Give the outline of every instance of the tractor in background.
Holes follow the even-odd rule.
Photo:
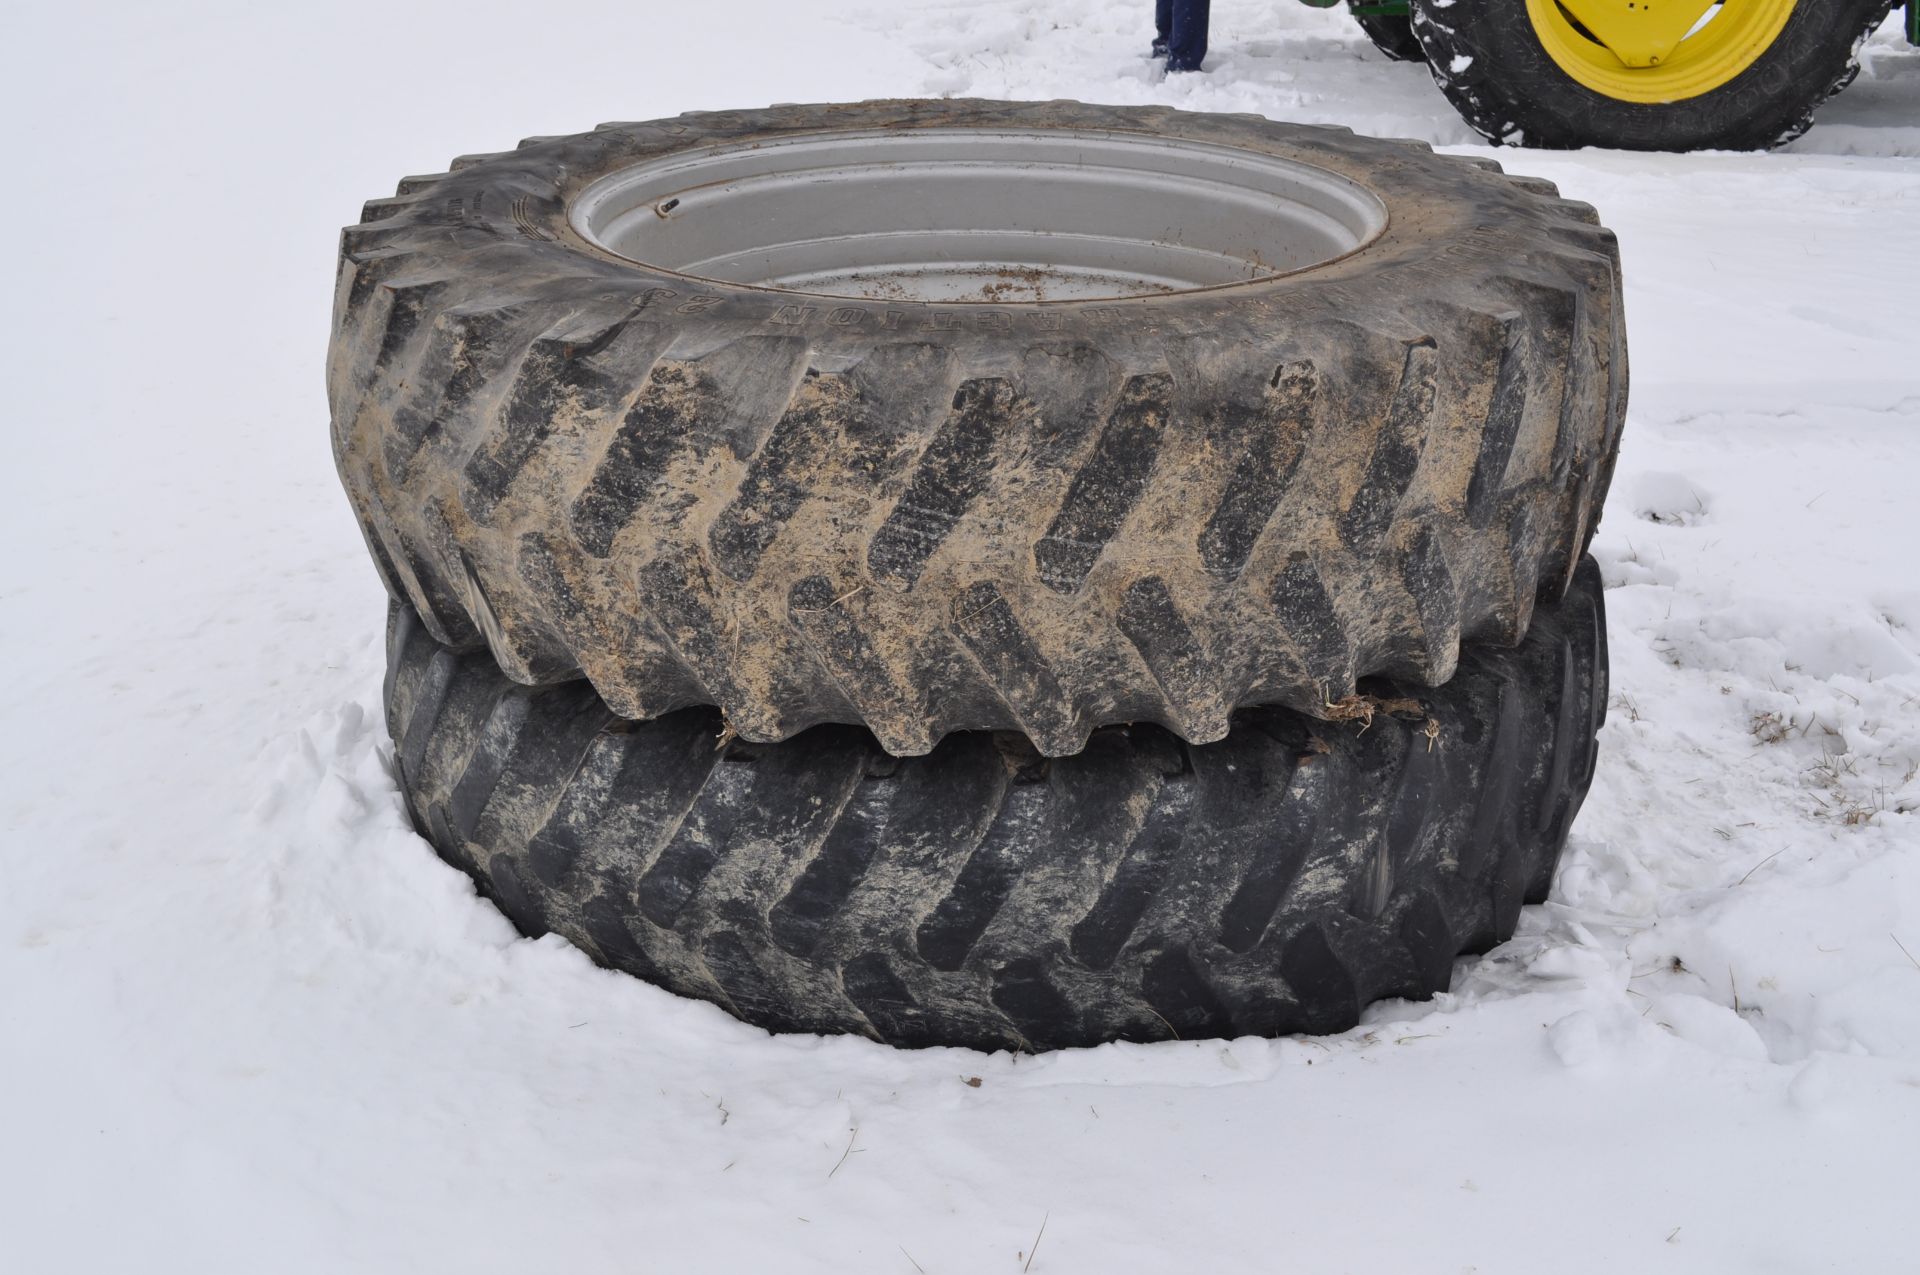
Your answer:
[[[1890,15],[1892,0],[1495,0],[1302,0],[1313,7],[1345,6],[1373,42],[1392,59],[1425,62],[1439,87],[1470,125],[1495,143],[1560,148],[1595,146],[1642,150],[1767,149],[1804,133],[1821,103],[1846,87],[1858,73],[1857,46]],[[1906,0],[1906,38],[1920,45],[1920,0]]]

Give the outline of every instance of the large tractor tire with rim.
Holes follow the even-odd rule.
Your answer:
[[[585,682],[530,689],[505,676],[486,651],[456,652],[436,642],[405,603],[391,606],[386,710],[401,788],[417,828],[527,935],[561,934],[595,959],[774,1030],[865,1034],[890,1043],[1032,1050],[1107,1042],[1345,1030],[1376,998],[1429,996],[1448,988],[1455,957],[1509,938],[1523,902],[1544,899],[1561,846],[1589,784],[1608,694],[1600,573],[1586,558],[1566,598],[1540,607],[1520,648],[1474,647],[1445,687],[1367,682],[1367,701],[1332,723],[1275,707],[1241,710],[1227,739],[1194,746],[1155,726],[1101,728],[1078,756],[1048,760],[1013,733],[955,733],[926,757],[897,759],[861,728],[823,725],[783,744],[740,741],[714,709],[685,709],[645,724],[621,720]]]
[[[1857,48],[1890,13],[1890,0],[1675,0],[1657,5],[1619,0],[1411,0],[1413,30],[1424,47],[1434,80],[1470,125],[1494,142],[1549,148],[1595,146],[1642,150],[1763,149],[1789,142],[1807,131],[1820,104],[1851,82],[1858,71]]]
[[[1236,706],[1274,703],[1325,716],[1374,674],[1439,685],[1454,673],[1462,640],[1517,643],[1536,604],[1562,593],[1597,521],[1624,412],[1627,385],[1616,243],[1587,206],[1490,164],[1331,129],[1141,107],[963,101],[897,101],[700,114],[529,142],[403,183],[343,234],[328,379],[336,461],[388,591],[415,608],[438,643],[487,650],[514,682],[545,685],[585,675],[614,711],[633,720],[715,703],[742,740],[776,742],[823,721],[866,725],[895,755],[923,755],[952,730],[1014,729],[1051,757],[1077,752],[1103,723],[1155,722],[1196,743],[1220,739]]]

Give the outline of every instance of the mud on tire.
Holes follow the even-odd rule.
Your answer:
[[[401,785],[417,828],[528,935],[558,932],[596,959],[774,1030],[863,1033],[894,1044],[1040,1049],[1104,1042],[1346,1029],[1370,1000],[1444,991],[1457,953],[1483,950],[1511,935],[1522,902],[1544,899],[1563,840],[1589,784],[1608,693],[1599,571],[1586,559],[1562,602],[1541,607],[1520,649],[1473,649],[1444,688],[1372,682],[1373,720],[1326,722],[1276,707],[1241,710],[1227,739],[1199,747],[1152,726],[1102,728],[1079,756],[1047,760],[1010,733],[955,733],[925,757],[895,759],[861,728],[823,725],[781,744],[731,740],[715,709],[684,709],[647,724],[620,720],[584,682],[533,690],[506,678],[485,652],[458,653],[437,644],[404,603],[391,608],[386,709]]]
[[[334,448],[342,478],[390,593],[415,609],[437,643],[489,652],[511,680],[538,686],[585,675],[617,714],[643,720],[692,704],[717,704],[743,740],[777,741],[823,721],[867,725],[895,755],[923,754],[954,729],[1019,730],[1046,756],[1074,753],[1102,723],[1155,722],[1196,743],[1220,739],[1236,706],[1275,703],[1318,714],[1373,674],[1437,685],[1453,674],[1462,639],[1517,642],[1538,599],[1559,596],[1596,524],[1624,412],[1626,376],[1616,243],[1587,206],[1490,164],[1336,130],[1150,108],[945,101],[772,108],[615,126],[456,161],[452,173],[409,179],[343,234],[329,372]],[[1110,137],[1301,165],[1378,198],[1385,230],[1337,260],[1245,283],[1110,300],[949,304],[784,292],[648,268],[586,243],[569,217],[576,196],[597,178],[643,161],[839,131],[927,129]],[[699,207],[664,198],[651,211],[668,219]]]

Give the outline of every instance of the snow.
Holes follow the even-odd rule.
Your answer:
[[[1218,5],[1209,75],[1163,78],[1145,61],[1146,0],[903,0],[850,19],[820,0],[528,7],[453,0],[359,9],[202,1],[19,7],[10,16],[4,110],[13,123],[5,377],[8,463],[0,470],[0,654],[9,673],[0,759],[0,1264],[18,1272],[597,1270],[915,1272],[1321,1271],[1790,1272],[1912,1269],[1920,1249],[1912,1149],[1920,1128],[1920,578],[1913,565],[1920,409],[1912,324],[1920,264],[1920,56],[1887,28],[1866,46],[1866,72],[1787,153],[1690,157],[1498,152],[1598,206],[1622,239],[1634,363],[1632,418],[1597,554],[1606,572],[1616,693],[1599,774],[1550,901],[1432,1004],[1387,1004],[1337,1039],[1167,1043],[1018,1058],[767,1035],[592,965],[558,940],[523,941],[409,830],[387,770],[379,707],[381,596],[330,469],[321,381],[336,228],[398,177],[529,136],[703,108],[897,94],[1067,96],[1336,122],[1485,155],[1416,67],[1387,63],[1339,13],[1273,2]]]

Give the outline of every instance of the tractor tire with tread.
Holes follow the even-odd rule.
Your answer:
[[[953,730],[1015,729],[1047,756],[1074,754],[1101,724],[1153,721],[1196,743],[1220,739],[1235,707],[1275,703],[1322,716],[1374,674],[1439,684],[1453,673],[1462,640],[1517,643],[1536,603],[1562,593],[1598,519],[1624,414],[1627,380],[1617,247],[1590,207],[1492,164],[1338,130],[1141,107],[948,101],[778,107],[615,126],[456,161],[451,173],[408,179],[343,233],[328,381],[336,462],[389,594],[414,606],[437,642],[488,651],[514,681],[538,686],[585,676],[621,716],[644,720],[693,704],[717,704],[742,739],[773,742],[825,721],[867,725],[895,755],[922,755]],[[1259,153],[1329,171],[1378,196],[1388,221],[1376,239],[1328,263],[1252,282],[1111,301],[1003,304],[868,303],[696,279],[611,257],[574,233],[569,201],[602,174],[666,155],[834,131],[931,128],[1102,132]]]
[[[1360,6],[1365,0],[1350,0],[1350,14],[1377,49],[1391,60],[1405,62],[1424,62],[1426,58],[1425,50],[1412,30],[1409,16],[1402,14],[1385,14],[1362,12]]]
[[[1892,0],[1800,0],[1778,36],[1760,57],[1726,84],[1673,102],[1630,102],[1611,97],[1579,83],[1553,61],[1517,0],[1412,0],[1412,24],[1435,82],[1471,127],[1494,143],[1556,149],[1590,146],[1637,150],[1686,151],[1703,149],[1764,150],[1790,142],[1811,127],[1816,110],[1858,75],[1858,47],[1888,17]]]
[[[1591,777],[1608,694],[1600,572],[1587,558],[1562,601],[1542,606],[1519,649],[1472,648],[1443,688],[1370,682],[1372,720],[1323,721],[1276,707],[1241,710],[1227,739],[1197,747],[1153,726],[1102,728],[1079,756],[1047,760],[1012,733],[955,733],[927,757],[897,759],[855,726],[822,726],[779,744],[734,739],[714,709],[685,709],[646,724],[620,720],[585,683],[529,689],[504,676],[485,651],[458,653],[437,643],[405,604],[392,605],[385,704],[400,785],[416,828],[526,934],[559,933],[595,959],[773,1030],[863,1034],[894,1044],[1031,1050],[1132,1040],[1341,1031],[1379,997],[1427,997],[1447,988],[1458,953],[1483,951],[1511,936],[1523,901],[1540,902]]]

